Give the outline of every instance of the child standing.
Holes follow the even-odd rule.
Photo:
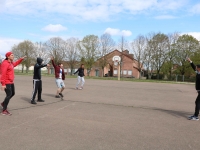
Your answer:
[[[75,89],[81,89],[82,91],[83,87],[83,86],[85,82],[84,77],[85,76],[84,73],[84,64],[81,64],[80,68],[74,73],[74,75],[78,72],[77,82],[76,87]],[[78,87],[80,83],[81,81],[81,87],[79,88]]]

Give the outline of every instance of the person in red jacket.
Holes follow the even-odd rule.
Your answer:
[[[62,63],[58,63],[58,65],[55,64],[53,57],[51,57],[52,64],[54,68],[55,72],[56,84],[58,88],[56,94],[56,96],[54,97],[59,98],[61,97],[62,98],[64,97],[62,93],[65,88],[65,85],[63,80],[65,80],[65,75],[63,67],[63,64]]]
[[[6,95],[5,99],[4,100],[1,104],[1,105],[3,108],[2,115],[10,115],[12,114],[7,111],[7,107],[11,98],[15,95],[14,78],[14,67],[15,67],[21,63],[22,61],[26,56],[25,56],[21,58],[15,62],[13,62],[14,58],[14,54],[11,52],[7,52],[5,56],[6,56],[6,59],[2,62],[1,67],[1,82],[2,86],[1,89],[5,91]]]

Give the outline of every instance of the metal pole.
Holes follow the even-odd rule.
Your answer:
[[[118,81],[120,81],[120,63],[118,63]]]

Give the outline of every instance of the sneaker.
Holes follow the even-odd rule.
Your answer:
[[[44,100],[40,99],[41,100],[37,100],[37,102],[46,102]]]
[[[3,103],[2,101],[1,105],[2,109],[4,107]]]
[[[193,115],[194,116],[191,116],[187,119],[191,120],[195,120],[198,121],[199,119],[199,118]]]
[[[62,97],[64,97],[62,93],[60,93],[58,94]]]
[[[77,90],[78,88],[79,87],[74,88]]]
[[[79,90],[82,90],[84,88],[80,87]]]
[[[31,104],[38,104],[33,100],[32,99]]]
[[[55,98],[60,98],[60,96],[58,95],[56,95]]]
[[[4,110],[4,112],[3,110],[1,114],[4,115],[9,115],[9,116],[13,115],[6,110]]]

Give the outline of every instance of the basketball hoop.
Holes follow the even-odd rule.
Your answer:
[[[120,65],[117,65],[120,63],[121,59],[121,57],[119,56],[114,56],[112,59],[114,63],[114,67],[115,65],[117,69],[118,67],[117,71],[118,69],[118,80],[120,80]]]
[[[114,56],[112,60],[115,61],[116,61],[120,62],[121,60],[122,59],[118,56]]]
[[[118,64],[118,60],[115,60],[114,63],[115,66],[119,65]]]

